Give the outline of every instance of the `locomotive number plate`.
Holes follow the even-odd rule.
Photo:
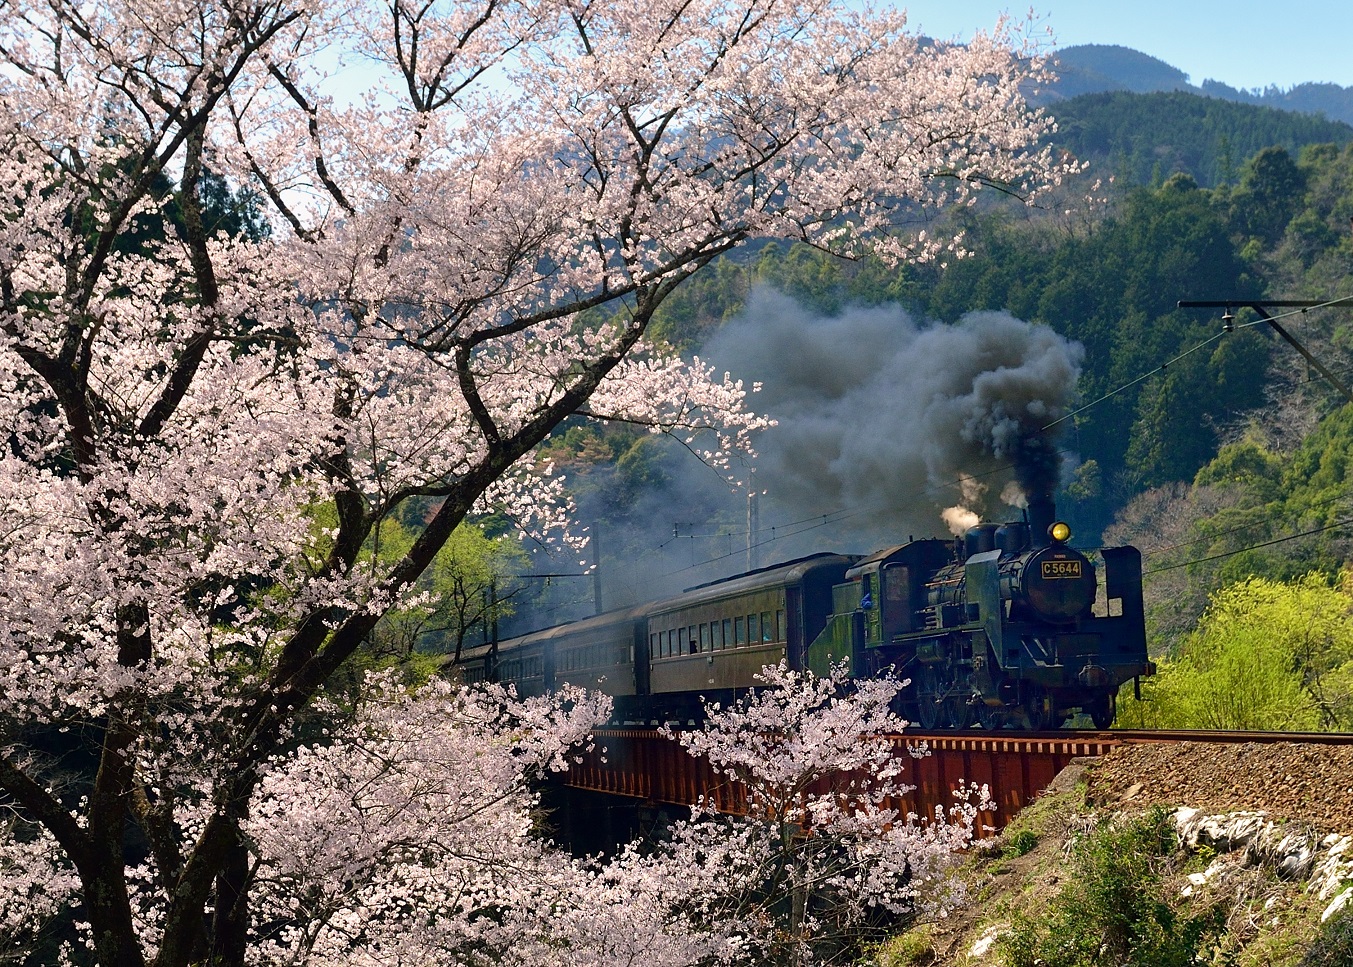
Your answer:
[[[1041,563],[1041,576],[1045,579],[1076,579],[1082,577],[1081,564],[1080,560],[1046,560]]]

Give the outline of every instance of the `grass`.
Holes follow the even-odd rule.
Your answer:
[[[1218,908],[1191,915],[1176,909],[1162,884],[1162,874],[1179,847],[1170,811],[1158,808],[1143,816],[1125,820],[1106,819],[1073,846],[1070,859],[1073,873],[1040,916],[1018,916],[1011,931],[998,944],[1007,967],[1098,967],[1106,963],[1128,967],[1191,967],[1224,927],[1224,916]]]

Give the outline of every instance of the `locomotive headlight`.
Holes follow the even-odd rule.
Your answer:
[[[1052,524],[1049,528],[1049,536],[1053,542],[1060,543],[1065,543],[1071,538],[1071,531],[1068,525],[1063,522],[1059,521]]]

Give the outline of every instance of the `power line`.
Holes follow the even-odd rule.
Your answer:
[[[1101,403],[1123,391],[1157,374],[1165,371],[1171,365],[1226,335],[1230,331],[1223,329],[1212,336],[1145,373],[1091,402],[1084,405],[1041,427],[1041,431],[1045,431]]]
[[[1179,302],[1180,308],[1205,307],[1229,309],[1232,305],[1250,307],[1262,312],[1257,306],[1264,304],[1274,306],[1295,306],[1290,311],[1264,317],[1238,326],[1228,323],[1220,331],[1163,363],[1098,398],[1043,426],[1041,430],[1045,431],[1099,404],[1153,376],[1166,371],[1169,366],[1183,359],[1233,331],[1264,325],[1271,325],[1329,380],[1342,390],[1342,385],[1307,351],[1296,342],[1277,322],[1288,317],[1307,313],[1311,309],[1333,307],[1347,307],[1353,304],[1353,300],[1341,298],[1322,302],[1294,302],[1272,301],[1265,303],[1240,299],[1228,303],[1220,302]]]
[[[1218,533],[1204,536],[1144,552],[1145,557],[1156,556],[1167,552],[1207,541],[1213,541],[1226,536],[1255,528],[1260,526],[1275,523],[1275,518],[1267,517],[1247,524],[1240,525]],[[1344,492],[1310,504],[1309,507],[1320,507],[1341,500],[1347,499],[1351,494]]]
[[[1348,518],[1321,527],[1241,548],[1194,560],[1164,566],[1143,572],[1143,576],[1162,572],[1221,559],[1249,551],[1271,546],[1341,527],[1353,524],[1353,518]]]

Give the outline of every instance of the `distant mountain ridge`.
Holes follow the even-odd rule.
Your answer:
[[[1330,83],[1303,83],[1286,90],[1273,86],[1262,89],[1239,90],[1221,82],[1208,79],[1200,85],[1191,84],[1187,74],[1159,59],[1124,46],[1091,44],[1067,47],[1054,54],[1059,80],[1039,99],[1047,104],[1085,94],[1124,91],[1139,93],[1182,91],[1230,101],[1311,114],[1322,114],[1327,118],[1353,124],[1353,88]]]
[[[1304,146],[1315,144],[1345,145],[1353,141],[1353,126],[1326,117],[1206,96],[1179,89],[1146,93],[1116,90],[1083,94],[1047,105],[1059,127],[1047,140],[1076,157],[1093,162],[1096,171],[1109,173],[1126,185],[1158,184],[1177,172],[1188,173],[1203,187],[1237,183],[1244,162],[1266,146],[1281,146],[1295,158]]]

